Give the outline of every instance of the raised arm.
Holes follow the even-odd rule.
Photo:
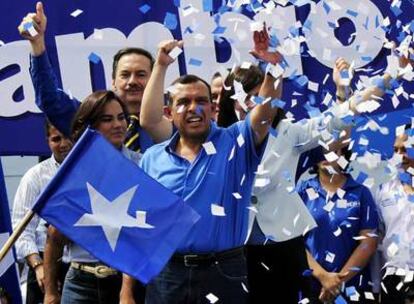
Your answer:
[[[172,124],[164,115],[164,101],[165,79],[166,72],[168,67],[175,60],[168,55],[176,47],[181,48],[183,44],[182,41],[172,40],[164,41],[159,44],[158,52],[152,73],[144,92],[141,105],[140,120],[141,125],[149,134],[155,142],[161,142],[171,137],[173,128]]]
[[[282,68],[282,72],[275,76],[276,71],[272,73],[266,69],[264,80],[260,88],[259,96],[264,98],[265,102],[258,105],[252,110],[250,117],[252,126],[255,136],[255,142],[256,146],[260,145],[266,137],[269,131],[269,127],[278,109],[276,108],[272,108],[270,100],[276,98],[280,98],[282,94],[283,70]],[[280,68],[282,67],[278,64],[282,62],[282,58],[281,54],[275,51],[269,51],[269,38],[265,25],[262,31],[254,31],[254,48],[251,52],[251,54],[261,61]]]
[[[47,18],[44,12],[43,5],[40,1],[36,5],[36,13],[29,13],[23,19],[18,28],[22,37],[30,41],[31,49],[31,61],[30,72],[35,92],[35,101],[38,107],[43,111],[54,126],[66,136],[70,136],[70,123],[79,105],[79,101],[75,99],[71,99],[64,91],[58,88],[58,82],[47,55],[45,41],[45,34],[47,22]]]

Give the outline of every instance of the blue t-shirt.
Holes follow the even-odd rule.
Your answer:
[[[194,227],[177,249],[181,253],[198,253],[217,252],[243,245],[247,232],[249,210],[247,208],[249,204],[255,172],[263,154],[266,140],[256,149],[249,115],[245,121],[238,122],[228,128],[220,128],[213,122],[211,123],[210,132],[205,142],[213,144],[216,150],[215,154],[207,155],[205,148],[201,149],[195,160],[191,163],[174,152],[180,135],[176,132],[171,139],[147,150],[141,161],[142,169],[163,185],[178,195],[196,211],[201,217]],[[212,215],[212,204],[223,207],[225,216]]]
[[[66,136],[70,137],[71,124],[75,114],[81,103],[75,98],[71,98],[68,94],[58,87],[58,82],[46,52],[45,52],[39,56],[31,57],[30,73],[35,91],[35,101],[37,106],[44,112],[51,123],[61,132]],[[148,133],[146,132],[138,125],[136,130],[139,134],[139,141],[141,152],[143,152],[154,144]]]
[[[345,264],[360,242],[353,238],[359,236],[361,230],[370,229],[374,230],[378,228],[378,215],[375,203],[369,189],[355,181],[351,176],[347,175],[347,180],[342,188],[346,192],[342,199],[336,194],[327,201],[327,194],[320,184],[318,176],[303,182],[299,185],[298,192],[308,209],[316,220],[318,226],[314,229],[308,232],[305,237],[307,248],[314,258],[323,268],[329,272],[339,272]],[[366,288],[370,278],[368,266],[361,272],[362,280],[360,283],[360,275],[357,275],[349,281],[346,285],[358,288]],[[309,188],[313,188],[318,195],[316,199],[310,200],[306,191]],[[328,201],[334,202],[332,210]]]

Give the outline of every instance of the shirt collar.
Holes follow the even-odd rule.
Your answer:
[[[180,137],[179,131],[177,130],[171,138],[171,139],[167,141],[167,143],[165,147],[166,152],[171,153],[175,153],[175,149],[177,144]],[[210,124],[210,130],[205,142],[209,142],[217,131],[218,129],[217,124],[213,121],[211,121]]]
[[[343,189],[346,193],[347,191],[360,186],[360,184],[354,180],[350,174],[346,174],[347,180],[346,178],[345,184],[341,187],[342,191]],[[326,192],[319,181],[319,179],[316,175],[316,177],[310,181],[310,186],[315,189],[320,193],[324,193],[325,194]]]
[[[52,158],[52,163],[57,167],[61,166],[60,165],[59,161],[58,163],[57,161],[53,153],[52,152],[51,160]]]

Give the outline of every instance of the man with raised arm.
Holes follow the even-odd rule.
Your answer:
[[[31,63],[30,72],[35,91],[36,101],[37,106],[45,113],[52,124],[66,136],[70,136],[70,124],[75,113],[78,108],[80,103],[76,98],[72,98],[66,93],[58,87],[58,82],[48,57],[45,42],[45,35],[47,23],[47,19],[42,2],[36,3],[36,12],[27,14],[23,19],[19,27],[20,34],[29,41],[31,45]],[[142,96],[148,80],[150,76],[154,61],[151,54],[147,51],[141,48],[134,48],[128,47],[120,50],[114,55],[112,77],[112,89],[121,99],[126,105],[130,115],[129,120],[128,132],[125,144],[127,148],[139,152],[143,152],[153,144],[152,140],[139,124],[139,116]],[[32,31],[28,31],[31,26],[36,32],[34,36]]]
[[[267,138],[269,126],[275,112],[270,103],[265,97],[280,97],[280,87],[274,88],[276,79],[267,73],[260,89],[259,96],[264,97],[263,102],[252,110],[245,120],[226,128],[220,128],[212,120],[214,113],[210,87],[206,81],[194,75],[184,75],[174,81],[169,89],[169,104],[166,113],[168,118],[162,118],[164,78],[168,65],[174,60],[167,55],[176,47],[183,45],[176,41],[161,42],[153,73],[149,81],[145,95],[153,99],[152,108],[160,123],[155,128],[161,130],[158,139],[162,138],[162,128],[166,128],[172,133],[172,122],[177,131],[172,138],[147,150],[141,162],[142,168],[152,177],[181,197],[198,212],[201,218],[192,231],[186,237],[162,272],[147,287],[146,303],[198,303],[206,299],[212,301],[217,298],[224,303],[247,303],[247,278],[245,258],[242,246],[246,237],[250,197],[255,172],[260,162]],[[126,302],[133,284],[133,278],[125,276],[120,300]],[[274,53],[272,64],[278,64],[281,57],[278,53]],[[263,31],[255,33],[256,40],[266,39]],[[149,106],[145,110],[151,112]]]

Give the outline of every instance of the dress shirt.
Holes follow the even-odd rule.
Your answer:
[[[19,185],[15,196],[12,215],[12,221],[14,230],[16,227],[31,208],[40,193],[57,172],[59,165],[53,156],[37,164],[26,172],[22,178]],[[44,247],[46,240],[47,227],[45,221],[35,214],[15,244],[18,259],[22,260],[27,256],[34,253],[39,253],[39,251],[44,251]]]
[[[254,176],[257,166],[260,162],[266,141],[259,147],[255,146],[249,115],[245,121],[239,122],[227,128],[221,128],[211,121],[210,132],[204,144],[210,143],[215,147],[216,153],[207,153],[206,148],[202,148],[196,158],[192,163],[175,153],[175,149],[179,138],[178,132],[170,139],[147,150],[142,159],[141,164],[142,169],[185,201],[200,215],[200,219],[178,247],[177,251],[181,253],[197,253],[216,252],[243,245],[247,233],[248,209]],[[216,215],[211,211],[215,208],[224,211],[224,216]]]

